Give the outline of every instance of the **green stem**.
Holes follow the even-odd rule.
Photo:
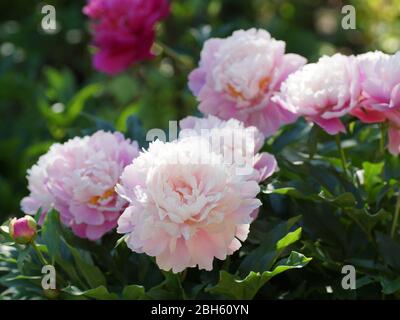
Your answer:
[[[385,154],[385,144],[386,128],[385,123],[381,123],[380,126],[381,135],[380,136],[380,153],[383,158]]]
[[[34,241],[33,241],[30,243],[32,247],[38,256],[40,261],[41,261],[43,265],[47,265],[49,264],[46,260]]]
[[[335,139],[337,146],[338,149],[341,157],[341,161],[343,169],[344,172],[347,177],[350,177],[349,173],[347,169],[347,163],[345,153],[341,145],[340,135],[338,133],[336,136],[335,134]]]
[[[174,49],[171,48],[167,45],[159,41],[156,44],[156,46],[160,47],[165,54],[169,56],[173,59],[180,63],[185,67],[189,69],[192,69],[193,67],[192,62],[188,56],[177,53]]]
[[[395,213],[392,225],[391,232],[391,236],[392,240],[394,238],[397,227],[400,211],[400,190],[399,192],[396,204]]]

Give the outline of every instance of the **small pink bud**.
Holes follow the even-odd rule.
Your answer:
[[[14,239],[16,243],[21,244],[27,244],[33,241],[36,237],[37,225],[33,217],[27,215],[19,219],[14,218],[10,221],[9,228],[9,232],[10,236]]]

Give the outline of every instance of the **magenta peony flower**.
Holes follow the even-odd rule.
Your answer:
[[[281,125],[293,122],[297,117],[286,110],[281,108],[270,99],[272,94],[280,89],[281,84],[289,74],[295,71],[306,63],[306,59],[298,55],[292,54],[285,54],[285,43],[271,38],[270,34],[264,30],[251,29],[246,31],[242,30],[236,31],[229,37],[224,39],[214,38],[205,42],[201,55],[201,59],[198,68],[191,72],[189,76],[189,86],[200,102],[199,109],[205,114],[215,115],[224,120],[235,118],[244,122],[246,126],[256,126],[266,137],[277,131]]]
[[[155,39],[155,24],[166,17],[169,13],[169,2],[166,0],[89,0],[87,4],[82,11],[93,20],[92,27],[94,35],[94,45],[98,50],[95,55],[94,60],[94,67],[100,71],[110,74],[115,74],[121,72],[137,61],[148,59],[154,57],[150,51]]]
[[[114,189],[125,166],[132,162],[139,152],[137,143],[124,139],[121,133],[111,133],[99,131],[91,136],[72,139],[63,144],[54,144],[47,153],[40,158],[37,164],[28,171],[28,176],[30,195],[22,200],[21,205],[24,212],[28,214],[35,214],[40,207],[42,211],[41,223],[44,216],[50,208],[54,207],[60,214],[61,221],[66,225],[72,228],[73,232],[80,237],[95,240],[100,238],[107,232],[116,227],[118,218],[125,208],[127,203],[116,195]]]
[[[37,234],[37,225],[34,219],[30,216],[26,216],[18,219],[13,217],[9,224],[9,235],[14,239],[16,243],[21,244],[28,244],[32,242],[35,238]]]
[[[351,113],[365,123],[375,123],[388,121],[389,127],[389,151],[397,156],[400,152],[400,51],[394,55],[389,55],[376,51],[361,55],[357,57],[359,63],[362,80],[362,98],[358,108],[354,109]]]
[[[283,107],[299,116],[303,116],[308,120],[316,123],[320,126],[328,133],[333,135],[341,132],[345,132],[345,128],[340,119],[343,116],[348,113],[357,106],[360,98],[361,91],[359,70],[356,59],[352,56],[348,57],[340,54],[336,54],[331,57],[324,56],[316,63],[308,64],[288,77],[281,87],[281,92],[272,98]]]
[[[180,121],[180,125],[181,131],[179,135],[180,138],[192,136],[200,136],[207,139],[211,145],[213,151],[223,155],[225,163],[237,166],[237,174],[242,174],[247,175],[249,179],[253,179],[258,182],[262,182],[273,174],[278,169],[276,160],[274,156],[266,152],[258,153],[264,144],[264,135],[254,126],[245,127],[243,123],[235,119],[231,119],[227,121],[219,119],[211,115],[206,118],[198,118],[190,116]],[[256,174],[256,176],[248,176],[248,174]]]
[[[126,243],[131,250],[156,257],[156,262],[161,269],[179,272],[188,267],[197,266],[201,269],[212,270],[214,258],[224,259],[240,248],[241,244],[247,237],[249,225],[252,220],[251,213],[262,204],[256,197],[260,189],[256,181],[247,179],[243,176],[235,174],[234,166],[225,165],[222,155],[210,151],[210,146],[207,140],[197,136],[180,139],[170,143],[164,143],[158,140],[150,144],[149,149],[134,160],[132,164],[126,167],[116,188],[118,194],[128,201],[129,205],[118,221],[118,233],[127,234]]]

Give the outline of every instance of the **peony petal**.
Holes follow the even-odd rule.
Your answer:
[[[347,131],[346,130],[340,119],[336,118],[328,119],[324,119],[320,117],[310,117],[311,120],[317,124],[329,134],[332,135],[338,134],[340,132],[344,133]]]

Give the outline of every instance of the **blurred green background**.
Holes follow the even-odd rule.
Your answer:
[[[177,120],[196,111],[196,102],[187,88],[187,75],[197,62],[203,42],[211,36],[226,37],[236,29],[256,27],[266,28],[275,38],[287,41],[287,51],[301,54],[314,62],[320,55],[341,52],[349,54],[378,49],[390,53],[400,49],[400,0],[369,0],[339,1],[305,0],[299,1],[233,0],[172,0],[172,14],[158,29],[158,40],[186,57],[187,64],[183,65],[161,51],[155,60],[134,66],[127,72],[112,78],[92,70],[89,24],[82,11],[85,1],[50,1],[44,2],[21,0],[0,2],[0,219],[13,215],[20,215],[19,200],[27,194],[25,175],[27,170],[52,143],[90,132],[99,128],[115,128],[121,131],[131,130],[125,121],[134,113],[146,129],[155,127],[166,128],[169,120]],[[45,34],[40,27],[42,16],[41,9],[44,4],[52,4],[56,8],[58,28],[54,34]],[[341,25],[341,8],[348,3],[356,7],[357,30],[342,30]]]

